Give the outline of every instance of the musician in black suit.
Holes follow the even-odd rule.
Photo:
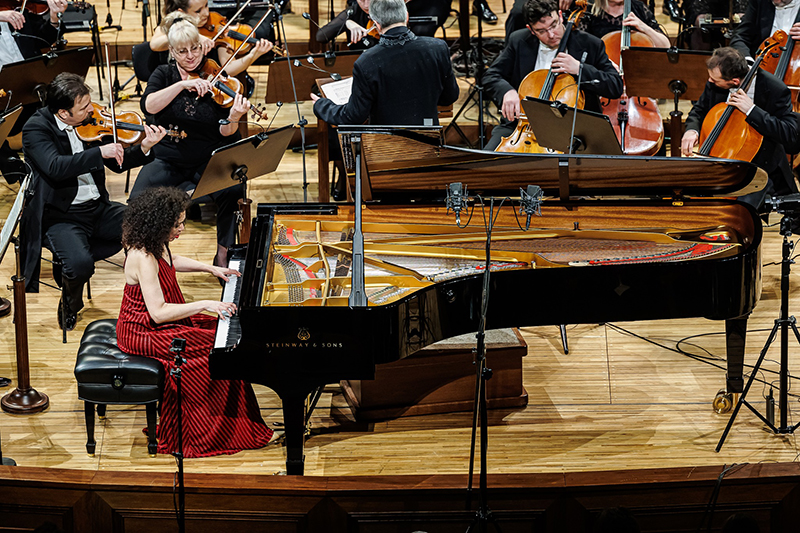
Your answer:
[[[60,258],[63,265],[63,294],[59,306],[58,321],[61,328],[69,330],[74,328],[78,311],[83,307],[82,294],[83,286],[93,273],[95,261],[111,255],[121,248],[121,224],[124,205],[110,201],[106,186],[104,165],[117,173],[147,162],[149,151],[167,132],[162,128],[147,125],[145,138],[140,145],[124,149],[118,142],[89,148],[77,135],[74,129],[91,117],[93,111],[90,90],[80,75],[61,72],[47,88],[46,107],[37,111],[23,128],[23,149],[28,163],[33,170],[32,199],[24,211],[21,223],[22,257],[29,292],[38,291],[38,269],[43,238],[47,240],[47,246]],[[61,306],[66,306],[66,322],[62,322]]]
[[[800,40],[800,0],[750,0],[741,22],[734,32],[729,45],[736,49],[746,57],[755,57],[757,50],[763,41],[779,29],[788,32],[793,40]]]
[[[313,95],[315,116],[331,124],[342,125],[362,124],[369,118],[371,124],[392,125],[438,125],[438,106],[445,106],[453,103],[457,99],[459,91],[452,68],[448,49],[444,41],[429,37],[418,37],[406,27],[408,16],[404,0],[372,0],[370,14],[382,36],[379,44],[364,52],[354,63],[352,93],[347,104],[337,105],[330,100]]]
[[[49,11],[43,15],[36,15],[27,11],[21,12],[14,10],[0,11],[0,65],[10,64],[40,55],[42,49],[50,46],[60,38],[60,15],[67,9],[67,0],[47,0]]]
[[[520,114],[520,96],[516,91],[525,76],[536,70],[552,68],[555,73],[568,73],[577,77],[582,56],[587,53],[582,75],[583,89],[585,97],[585,109],[601,113],[599,97],[617,98],[622,94],[623,84],[619,74],[606,54],[603,42],[596,37],[573,29],[570,34],[565,53],[555,55],[565,31],[562,15],[556,0],[527,0],[523,12],[527,22],[527,27],[512,34],[506,47],[484,75],[484,85],[490,98],[498,104],[505,121],[493,129],[491,139],[485,148],[492,150],[498,146],[502,136],[506,136],[513,132]]]
[[[770,184],[764,191],[740,198],[756,207],[761,206],[767,193],[780,195],[797,192],[787,160],[785,147],[795,147],[798,143],[798,125],[796,116],[792,111],[791,95],[787,86],[771,74],[761,69],[758,70],[754,81],[747,92],[741,89],[731,92],[739,86],[749,70],[744,56],[732,47],[718,48],[707,62],[709,79],[700,98],[689,113],[686,122],[686,131],[682,139],[681,148],[683,156],[690,156],[698,142],[703,121],[709,111],[717,104],[728,101],[747,116],[746,122],[765,138],[753,162],[769,174]]]

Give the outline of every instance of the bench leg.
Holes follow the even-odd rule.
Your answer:
[[[146,404],[146,412],[148,432],[148,452],[151,456],[155,456],[157,452],[156,425],[156,410],[157,405],[155,401],[150,403]]]
[[[94,438],[95,419],[94,416],[94,404],[85,400],[84,405],[85,420],[87,435],[86,449],[89,456],[94,456],[96,447],[96,442]]]
[[[100,419],[104,419],[106,416],[106,405],[104,404],[97,404],[97,414]]]

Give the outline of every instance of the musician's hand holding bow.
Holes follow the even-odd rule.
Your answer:
[[[739,89],[730,94],[728,102],[731,106],[732,105],[742,112],[742,113],[747,114],[754,105],[753,101],[743,90]]]
[[[693,155],[693,149],[698,143],[699,137],[699,133],[694,130],[687,130],[682,138],[681,143],[681,154],[685,157],[689,157]]]
[[[553,60],[551,65],[553,72],[559,73],[566,73],[574,75],[578,74],[580,64],[578,60],[566,53],[562,52],[557,55]]]
[[[25,18],[23,14],[16,11],[10,10],[8,11],[0,11],[0,22],[7,22],[14,30],[19,31],[23,27],[25,22]]]
[[[124,149],[122,145],[118,143],[108,143],[100,146],[101,156],[105,159],[115,159],[120,167],[123,165],[124,153]]]
[[[350,32],[350,40],[351,44],[355,44],[364,38],[368,34],[368,30],[356,23],[351,20],[346,20],[346,26]]]
[[[257,44],[253,46],[249,53],[247,55],[252,58],[251,64],[257,59],[263,55],[269,52],[274,46],[274,44],[268,40],[263,38],[258,40]]]
[[[201,97],[208,93],[212,91],[212,85],[208,80],[200,78],[189,78],[191,79],[182,80],[180,83],[182,88],[190,91],[195,92]]]
[[[199,44],[201,48],[203,55],[205,56],[215,48],[216,44],[214,40],[210,38],[200,34],[199,39]]]
[[[505,93],[501,107],[501,114],[509,121],[517,120],[520,116],[520,98],[518,92],[512,89]]]

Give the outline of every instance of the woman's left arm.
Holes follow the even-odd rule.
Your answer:
[[[176,271],[181,272],[208,272],[221,279],[227,281],[231,275],[240,276],[240,272],[232,269],[205,264],[193,259],[177,255],[173,255],[172,260]]]

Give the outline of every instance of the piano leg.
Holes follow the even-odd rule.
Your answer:
[[[727,372],[726,389],[728,393],[742,393],[744,384],[743,381],[743,373],[746,333],[748,316],[726,320],[726,340],[727,362]]]
[[[285,435],[284,438],[287,454],[286,466],[288,475],[304,475],[304,450],[305,428],[305,403],[307,396],[305,393],[301,395],[282,396]]]

